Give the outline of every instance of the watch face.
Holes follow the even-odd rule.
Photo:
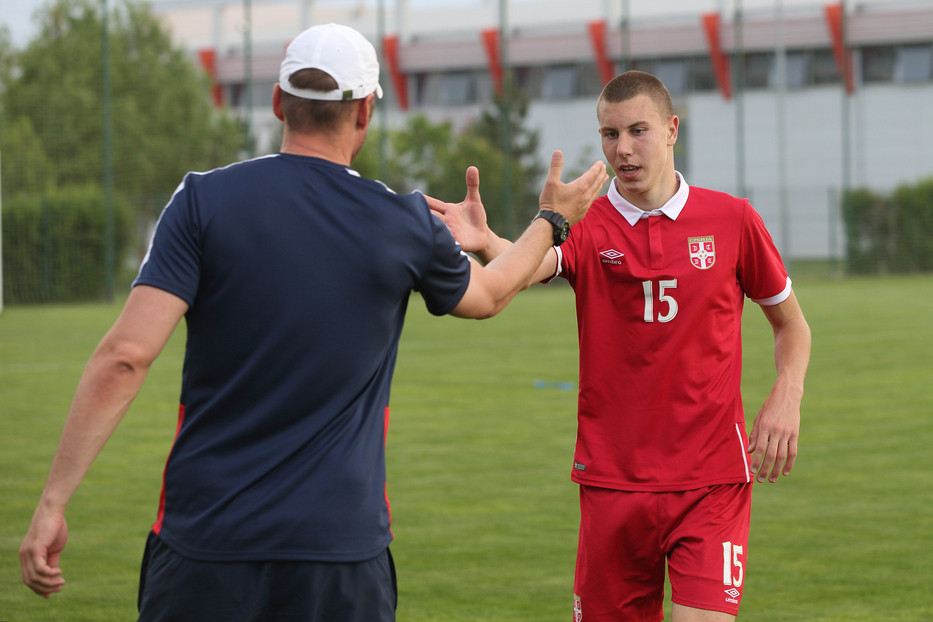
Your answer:
[[[566,241],[569,234],[570,226],[568,222],[564,221],[557,232],[559,236],[560,242]]]
[[[570,227],[569,222],[559,213],[549,210],[541,210],[535,218],[541,217],[546,219],[552,224],[554,231],[553,230],[554,245],[560,245],[568,238]]]

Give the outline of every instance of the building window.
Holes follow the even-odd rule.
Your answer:
[[[634,59],[631,63],[631,68],[653,74],[663,82],[673,96],[691,91],[709,91],[718,89],[718,84],[708,55],[675,59]]]
[[[865,83],[877,82],[889,82],[893,80],[896,54],[894,46],[886,45],[888,46],[870,46],[861,49],[861,57],[862,79]]]
[[[603,84],[595,63],[584,63],[571,65],[556,65],[544,67],[526,67],[519,70],[517,74],[520,87],[531,96],[545,100],[557,100],[596,96],[601,92]]]
[[[931,66],[933,66],[933,56],[930,45],[907,45],[897,48],[896,60],[894,71],[894,79],[898,82],[925,82],[931,79]]]
[[[468,72],[453,72],[442,74],[440,88],[438,92],[438,104],[452,106],[469,104],[475,102],[476,98],[472,75]]]
[[[541,99],[550,100],[569,99],[575,97],[578,92],[578,72],[576,66],[568,65],[554,66],[546,68],[541,86]]]
[[[429,106],[437,103],[437,91],[439,82],[437,74],[421,73],[415,77],[414,99],[418,105]]]
[[[672,95],[676,95],[684,93],[688,87],[688,79],[687,62],[682,59],[673,60],[667,59],[656,61],[654,68],[656,73],[656,77],[662,81]]]
[[[688,89],[696,91],[709,91],[716,90],[718,86],[711,62],[708,56],[689,58],[687,63],[688,83]]]
[[[810,61],[811,55],[807,52],[803,51],[787,52],[785,65],[786,75],[786,87],[791,89],[806,87],[808,80]],[[779,78],[776,73],[773,82],[773,86],[779,86]]]
[[[491,82],[486,73],[481,71],[457,71],[442,73],[424,73],[416,75],[413,82],[415,104],[422,106],[457,106],[474,104],[479,101],[486,101],[491,91]]]
[[[595,62],[590,63],[586,63],[579,67],[578,92],[578,96],[590,98],[594,96],[598,96],[602,91],[604,84]],[[617,71],[615,65],[612,70]]]
[[[630,60],[630,69],[641,71],[655,75],[655,63],[654,59],[635,58]]]
[[[249,90],[244,82],[230,83],[223,86],[223,101],[227,102],[233,108],[237,109],[250,107],[260,109],[271,106],[272,92],[274,87],[277,82],[257,80],[249,85]],[[246,98],[248,90],[250,97]]]
[[[839,72],[838,71],[834,54],[830,49],[820,49],[810,51],[810,59],[809,84],[814,85],[836,84],[840,82]]]
[[[515,78],[517,88],[525,94],[531,99],[539,99],[541,96],[542,85],[546,68],[537,66],[523,66],[513,68],[513,74]]]
[[[242,106],[243,95],[245,91],[243,83],[232,83],[224,86],[224,101],[229,102],[231,107],[236,108]]]
[[[746,88],[766,88],[770,86],[772,81],[772,74],[774,62],[774,55],[770,53],[748,53],[743,60],[745,61],[744,68],[745,72],[744,81]]]
[[[272,94],[274,87],[277,82],[260,80],[255,82],[251,85],[252,101],[252,105],[257,108],[267,107],[271,105],[272,98]]]

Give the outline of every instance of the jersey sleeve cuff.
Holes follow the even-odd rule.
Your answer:
[[[557,265],[555,273],[541,281],[542,284],[546,284],[550,282],[561,274],[562,268],[562,254],[561,250],[559,246],[553,246],[552,249],[556,252],[557,256]]]
[[[752,301],[762,306],[774,306],[783,302],[790,296],[792,283],[789,275],[786,280],[786,285],[782,292],[774,296],[762,299],[752,299]]]

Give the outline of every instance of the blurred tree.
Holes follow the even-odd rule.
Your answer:
[[[15,56],[15,52],[7,25],[0,25],[0,88],[5,83],[5,79],[9,76]]]
[[[503,208],[501,234],[518,234],[525,228],[521,225],[532,218],[537,211],[537,201],[540,190],[539,185],[548,168],[548,163],[540,160],[538,153],[539,132],[528,127],[527,118],[529,98],[526,92],[513,86],[504,90],[506,95],[496,95],[491,106],[486,108],[467,130],[484,138],[491,144],[499,146],[501,153],[506,131],[508,130],[510,147],[508,151],[512,209],[507,212]],[[500,190],[496,200],[504,196]]]
[[[503,184],[503,159],[501,149],[481,136],[469,131],[456,133],[450,121],[434,123],[422,115],[410,115],[402,128],[389,132],[386,159],[386,178],[380,180],[394,190],[400,192],[420,191],[446,201],[457,202],[465,196],[465,171],[471,164],[481,168],[481,192],[489,221],[494,230],[501,231],[503,225],[501,199]],[[378,179],[380,175],[378,129],[371,133],[352,166],[363,176]]]
[[[2,189],[4,197],[10,197],[23,192],[42,194],[54,187],[54,168],[28,117],[20,117],[8,122],[2,119],[2,131],[0,131],[0,152],[3,158],[3,170]]]
[[[234,160],[244,140],[238,122],[226,111],[213,108],[206,76],[182,50],[175,47],[149,6],[126,0],[119,0],[108,16],[110,34],[114,176],[116,190],[146,211],[158,209],[187,171],[208,169]],[[83,184],[103,179],[102,48],[102,3],[97,0],[56,0],[38,11],[39,35],[10,61],[0,62],[3,72],[2,113],[4,149],[4,169],[19,179],[38,162],[48,160],[51,183],[58,187]]]
[[[480,168],[481,192],[490,226],[501,235],[506,235],[511,231],[520,232],[525,228],[508,222],[507,214],[511,213],[513,221],[523,222],[532,218],[537,209],[537,199],[547,163],[540,161],[537,154],[538,133],[526,127],[527,99],[517,94],[511,107],[512,141],[510,177],[512,204],[509,211],[503,203],[506,167],[503,150],[502,127],[506,107],[501,99],[458,132],[450,121],[434,123],[422,115],[410,115],[403,127],[389,132],[388,141],[385,183],[398,192],[409,192],[417,189],[443,200],[457,202],[465,196],[465,171],[472,164]],[[374,129],[353,165],[364,177],[379,178],[379,129]]]

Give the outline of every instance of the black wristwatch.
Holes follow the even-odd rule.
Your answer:
[[[541,209],[534,218],[543,218],[550,222],[554,228],[553,235],[553,242],[554,246],[558,246],[567,240],[570,230],[570,226],[565,217],[557,212],[551,210]]]

